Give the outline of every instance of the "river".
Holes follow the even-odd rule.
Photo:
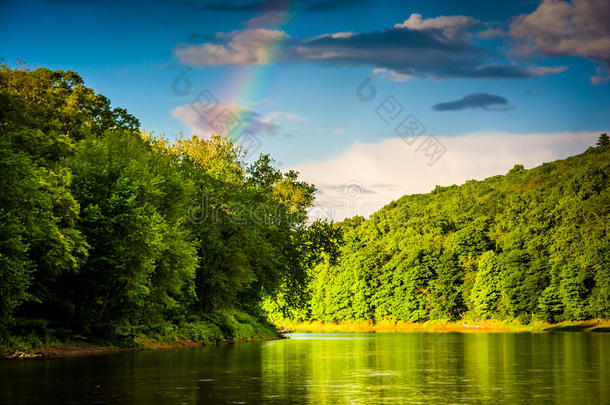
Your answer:
[[[558,333],[367,333],[341,334],[291,334],[290,339],[215,347],[119,353],[77,358],[0,362],[0,404],[14,404],[131,403],[135,404],[298,403],[318,404],[477,403],[610,404],[610,334],[562,332]]]

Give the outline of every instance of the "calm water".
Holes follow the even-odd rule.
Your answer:
[[[480,334],[388,333],[384,334],[293,334],[289,340],[192,349],[140,352],[55,360],[0,362],[0,403],[64,404],[79,403],[126,403],[149,404],[161,403],[204,404],[227,403],[309,403],[313,404],[382,403],[547,403],[610,404],[610,334],[579,333],[529,334]]]

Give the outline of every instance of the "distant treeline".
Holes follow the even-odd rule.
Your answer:
[[[264,297],[274,296],[277,291],[302,291],[307,273],[322,250],[320,235],[333,231],[327,223],[306,224],[306,210],[313,203],[315,187],[298,180],[296,171],[279,172],[265,154],[249,166],[239,145],[218,136],[206,141],[195,137],[172,142],[140,132],[138,120],[123,109],[111,107],[109,99],[84,86],[82,78],[70,71],[16,69],[0,66],[0,344],[28,335],[34,345],[49,339],[69,339],[75,334],[103,337],[133,337],[141,334],[165,337],[178,335],[199,341],[253,337],[252,325],[264,318],[259,305]]]
[[[550,322],[598,317],[610,318],[610,148],[607,135],[602,133],[596,145],[582,154],[527,170],[518,164],[505,175],[492,177],[482,181],[471,180],[460,186],[438,187],[428,194],[404,196],[366,219],[355,217],[335,225],[343,234],[344,242],[338,257],[330,257],[311,270],[307,306],[289,307],[281,299],[268,303],[275,316],[301,320],[313,319],[327,321],[366,320],[394,320],[423,321],[433,319],[516,319],[526,324],[534,318]]]

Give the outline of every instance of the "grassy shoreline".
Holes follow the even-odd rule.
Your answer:
[[[327,333],[338,332],[452,332],[478,333],[501,332],[546,332],[569,331],[592,332],[610,332],[610,320],[597,319],[582,321],[567,321],[553,324],[540,321],[533,321],[526,325],[513,321],[488,320],[484,321],[452,321],[440,320],[417,323],[401,321],[382,321],[374,323],[369,321],[330,322],[314,321],[303,322],[279,321],[275,322],[281,330],[289,332],[323,332]]]
[[[600,319],[594,319],[583,321],[567,321],[553,324],[535,320],[526,325],[513,321],[488,320],[484,321],[454,321],[438,320],[418,323],[399,321],[382,321],[375,323],[366,321],[333,322],[311,321],[306,322],[276,321],[277,331],[269,325],[258,325],[257,330],[251,329],[248,334],[241,334],[230,339],[223,337],[214,341],[203,339],[198,341],[177,336],[160,339],[142,335],[135,338],[128,344],[95,343],[83,341],[55,342],[25,349],[17,347],[5,347],[0,349],[0,359],[8,360],[15,359],[49,359],[96,355],[130,351],[190,348],[247,342],[272,340],[282,338],[282,332],[334,333],[351,332],[377,332],[381,333],[400,332],[428,332],[445,333],[449,332],[468,333],[487,333],[520,332],[538,333],[553,332],[610,332],[610,320]]]

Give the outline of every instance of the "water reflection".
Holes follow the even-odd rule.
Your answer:
[[[469,402],[498,402],[524,403],[541,402],[574,403],[589,399],[595,403],[607,403],[610,399],[610,377],[608,373],[610,336],[597,334],[444,334],[411,333],[407,334],[389,334],[339,335],[330,340],[327,335],[295,336],[300,342],[273,342],[263,346],[263,373],[267,392],[298,401],[292,394],[295,388],[302,389],[303,402],[316,403],[393,403],[397,401],[458,403]]]
[[[205,348],[117,354],[93,357],[40,361],[0,362],[0,403],[173,403],[196,404],[229,403],[310,403],[314,404],[381,403],[478,403],[482,402],[533,403],[610,403],[610,335],[589,333],[522,334],[389,333],[385,334],[297,334],[286,340]]]

